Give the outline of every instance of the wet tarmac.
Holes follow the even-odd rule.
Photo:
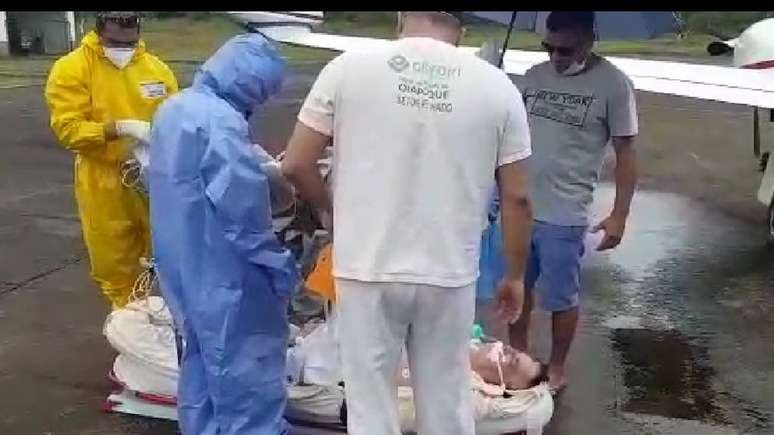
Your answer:
[[[653,433],[692,433],[699,423],[700,433],[773,433],[774,389],[771,380],[774,373],[774,332],[768,326],[774,318],[770,300],[773,252],[761,243],[759,227],[741,225],[740,221],[709,208],[703,203],[673,194],[643,190],[638,192],[624,244],[611,253],[588,255],[584,269],[583,319],[572,369],[573,380],[577,381],[596,371],[589,365],[600,364],[605,370],[609,387],[595,387],[591,390],[574,389],[560,398],[552,433],[592,433],[575,431],[561,415],[584,395],[596,397],[595,389],[601,393],[600,402],[607,403],[614,431],[604,433],[638,433],[658,421],[671,423],[672,428],[666,432],[658,429]],[[596,214],[600,219],[613,201],[614,189],[609,185],[601,185],[595,197]],[[579,358],[586,352],[584,336],[593,336],[599,345],[597,362]],[[588,236],[588,248],[592,250],[600,238]]]
[[[764,245],[764,208],[753,199],[759,178],[749,150],[750,112],[741,107],[649,95],[640,95],[642,134],[639,140],[643,186],[636,196],[624,243],[614,251],[602,254],[592,251],[599,236],[589,235],[583,274],[582,319],[570,360],[571,385],[560,397],[548,434],[774,434],[774,266],[774,251]],[[99,410],[110,388],[105,376],[115,355],[100,332],[107,308],[89,279],[71,188],[72,160],[68,153],[58,148],[50,134],[40,88],[0,91],[0,126],[5,130],[0,159],[0,434],[87,434],[156,435],[177,433],[174,423],[103,413]],[[294,122],[294,115],[318,66],[304,66],[288,81],[285,93],[253,119],[254,138],[274,152],[281,150]],[[543,360],[548,356],[548,316],[536,311],[531,351]],[[594,220],[602,218],[612,205],[614,190],[608,182],[601,183],[596,196]],[[295,434],[321,434],[325,431],[297,428]],[[774,145],[768,129],[763,142]],[[611,179],[608,166],[603,179]]]

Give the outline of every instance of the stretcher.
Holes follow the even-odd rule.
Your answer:
[[[118,354],[108,376],[115,387],[105,402],[104,411],[124,413],[161,419],[176,420],[177,414],[175,398],[178,378],[177,349],[171,315],[159,296],[151,296],[131,303],[108,315],[103,332]],[[346,426],[346,399],[337,368],[336,351],[330,348],[332,339],[326,322],[292,328],[287,357],[288,402],[286,416],[291,422],[321,426],[344,431]],[[539,385],[528,390],[522,390],[508,398],[484,393],[488,388],[474,388],[474,412],[477,434],[496,434],[526,431],[529,435],[540,434],[553,414],[553,401],[546,385]],[[398,392],[401,427],[404,433],[413,433],[415,423],[412,391],[410,387],[399,387]],[[498,387],[487,384],[490,389]]]

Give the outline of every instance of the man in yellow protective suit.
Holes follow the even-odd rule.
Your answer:
[[[59,59],[52,67],[44,93],[51,115],[51,126],[61,144],[76,154],[74,185],[85,243],[89,254],[91,274],[114,309],[126,304],[133,285],[141,270],[139,259],[150,254],[150,241],[147,197],[122,182],[122,165],[131,158],[134,145],[149,138],[150,122],[159,104],[179,89],[174,74],[167,65],[146,51],[144,42],[140,39],[141,17],[138,12],[98,12],[95,30],[85,35],[79,48]]]

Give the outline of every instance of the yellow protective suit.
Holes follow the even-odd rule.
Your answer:
[[[79,48],[59,59],[52,67],[45,90],[45,95],[51,116],[51,127],[62,145],[76,154],[74,186],[85,243],[88,250],[92,275],[115,309],[126,304],[133,285],[141,270],[138,258],[150,254],[150,241],[148,207],[147,200],[132,188],[122,185],[120,164],[131,157],[128,139],[105,141],[104,122],[128,119],[151,121],[157,107],[170,95],[178,91],[177,81],[171,69],[156,57],[146,52],[145,44],[140,40],[133,58],[125,68],[119,69],[105,56],[96,33],[92,32],[85,36]]]

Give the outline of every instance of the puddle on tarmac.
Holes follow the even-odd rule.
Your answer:
[[[707,364],[708,358],[706,350],[690,343],[688,339],[676,330],[657,331],[645,329],[635,329],[626,328],[612,330],[613,349],[620,353],[623,366],[623,381],[628,390],[628,397],[622,405],[621,411],[724,424],[729,423],[722,410],[717,406],[715,395],[710,383],[714,375],[713,369]]]

